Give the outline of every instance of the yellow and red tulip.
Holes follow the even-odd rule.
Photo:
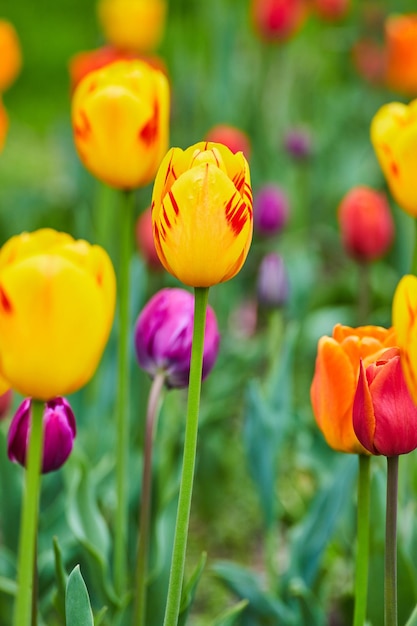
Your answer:
[[[106,41],[121,50],[145,53],[154,51],[162,40],[165,28],[166,10],[166,0],[100,0],[98,4],[98,15]]]
[[[84,240],[74,240],[70,235],[49,229],[43,229],[30,233],[23,233],[13,237],[0,249],[0,373],[10,386],[23,395],[42,400],[48,400],[56,396],[69,394],[81,388],[93,376],[107,341],[112,326],[115,304],[115,274],[107,253],[100,246],[92,246]]]
[[[324,336],[319,340],[314,375],[311,387],[311,399],[314,416],[318,425],[330,447],[342,452],[353,453],[365,453],[365,449],[359,441],[354,431],[352,414],[361,358],[366,366],[375,361],[384,349],[395,346],[395,330],[374,326],[365,326],[354,328],[338,324],[334,327],[332,337]]]
[[[353,423],[355,432],[362,445],[372,454],[377,455],[394,456],[408,453],[417,448],[417,407],[413,402],[405,381],[401,365],[399,348],[389,348],[379,355],[377,361],[366,366],[361,361],[359,379],[353,406]]]
[[[72,120],[75,144],[80,158],[87,169],[100,180],[115,188],[127,190],[146,185],[152,181],[168,146],[169,122],[169,83],[164,73],[139,60],[117,61],[88,74],[79,84],[74,93],[72,104]]]
[[[412,216],[417,216],[417,189],[416,182],[417,160],[417,99],[408,105],[396,102],[383,105],[378,111],[371,122],[371,139],[377,157],[392,194],[399,206]]]
[[[15,28],[10,22],[0,19],[0,92],[6,91],[15,80],[21,70],[22,60],[20,44]]]
[[[396,330],[398,345],[401,351],[401,362],[405,378],[413,400],[417,405],[417,277],[413,275],[406,275],[400,281],[394,294],[392,316],[393,320],[393,324]]]
[[[162,162],[155,180],[152,201],[152,215],[155,246],[159,257],[165,269],[185,284],[194,287],[208,287],[229,280],[239,272],[248,254],[253,232],[252,195],[248,163],[242,153],[233,154],[225,145],[201,141],[187,149],[171,148]]]

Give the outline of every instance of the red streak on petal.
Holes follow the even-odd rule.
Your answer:
[[[158,133],[158,123],[159,111],[158,102],[155,100],[153,114],[151,118],[139,132],[139,139],[149,146],[154,143]]]
[[[227,204],[225,208],[225,214],[226,220],[228,224],[231,228],[235,235],[238,236],[242,230],[248,218],[248,208],[246,204],[238,202],[234,204],[233,203],[237,194],[234,194]]]
[[[170,222],[167,214],[165,208],[163,210],[163,216],[165,223],[168,228],[171,228],[171,224]]]
[[[179,207],[171,190],[170,192],[168,193],[173,209],[176,215],[180,214],[179,213]]]
[[[6,294],[3,288],[0,288],[0,305],[5,313],[9,314],[13,312],[13,308],[10,300]]]
[[[390,165],[390,167],[392,174],[396,177],[400,176],[399,175],[399,169],[398,165],[394,162],[393,161]]]
[[[85,142],[88,138],[88,137],[91,132],[91,125],[89,120],[85,111],[81,109],[79,112],[80,124],[74,124],[74,134],[79,138]]]

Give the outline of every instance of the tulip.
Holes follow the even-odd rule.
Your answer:
[[[229,149],[221,144],[202,142],[183,150],[173,147],[165,156],[156,176],[152,199],[152,215],[155,245],[164,268],[185,284],[194,287],[208,287],[229,280],[239,272],[247,256],[252,238],[252,196],[248,163],[242,153],[233,154]]]
[[[363,37],[356,41],[352,48],[352,60],[357,73],[365,80],[374,85],[381,85],[385,82],[386,62],[386,53],[385,49],[379,42],[375,41],[371,38]]]
[[[8,118],[6,110],[3,105],[1,98],[0,99],[0,154],[3,149],[5,143],[8,127]]]
[[[71,453],[76,432],[76,424],[74,415],[70,405],[64,397],[57,397],[45,403],[43,417],[44,443],[43,448],[42,473],[47,473],[59,469],[65,462]],[[11,422],[8,437],[8,455],[10,460],[26,467],[26,460],[30,433],[31,399],[26,399],[19,407]]]
[[[249,161],[251,150],[250,140],[247,134],[243,131],[233,126],[225,124],[220,124],[211,128],[206,135],[205,140],[209,142],[220,143],[228,147],[233,153],[242,152],[247,160]]]
[[[169,99],[169,86],[166,76],[142,60],[118,61],[88,74],[79,84],[74,93],[72,104],[72,118],[75,145],[81,160],[87,169],[96,177],[109,185],[119,189],[127,190],[148,184],[154,177],[168,145]]]
[[[115,275],[110,259],[104,250],[98,246],[92,246],[85,241],[75,241],[70,235],[49,229],[43,229],[30,233],[23,233],[13,237],[0,249],[0,335],[2,339],[0,349],[0,373],[11,387],[23,395],[42,400],[48,400],[58,395],[65,395],[80,389],[94,374],[108,338],[112,324],[115,305]]]
[[[304,23],[307,16],[308,5],[306,0],[252,0],[251,9],[254,26],[261,38],[267,41],[272,41],[285,42],[297,33]]]
[[[386,83],[392,89],[406,95],[417,95],[417,13],[405,15],[392,15],[387,18],[385,24],[386,64]]]
[[[12,24],[5,20],[0,19],[0,92],[6,91],[15,80],[21,69],[22,61],[20,43],[16,31]]]
[[[407,105],[400,103],[390,103],[382,106],[373,118],[371,125],[371,138],[375,152],[392,194],[399,206],[412,216],[417,216],[417,187],[415,183],[417,166],[417,99]]]
[[[401,361],[406,381],[413,400],[417,405],[417,294],[417,277],[413,275],[406,275],[400,281],[396,289],[393,300],[393,307],[392,312],[393,324],[397,333],[397,343],[401,351]]]
[[[191,293],[179,288],[165,288],[155,294],[145,306],[138,317],[135,327],[135,346],[138,363],[153,378],[159,373],[163,373],[166,385],[170,388],[178,388],[187,387],[189,379],[194,315],[194,298]],[[208,305],[206,320],[204,344],[202,379],[206,378],[213,367],[217,358],[220,337],[215,314],[212,308]]]
[[[159,259],[155,246],[153,235],[151,207],[148,207],[138,218],[136,222],[135,231],[137,247],[141,254],[146,264],[150,269],[157,270],[163,270],[163,267]]]
[[[288,299],[289,286],[287,274],[282,257],[273,252],[266,255],[261,262],[258,273],[257,288],[258,300],[262,306],[272,308],[278,308],[284,305]]]
[[[374,326],[367,326],[352,328],[338,324],[334,327],[332,337],[323,336],[319,341],[314,375],[311,387],[311,399],[314,416],[329,446],[342,452],[363,454],[367,452],[354,433],[352,415],[354,398],[358,380],[361,358],[365,366],[377,360],[380,353],[388,347],[394,347],[396,343],[395,330]]]
[[[391,245],[394,237],[394,223],[387,200],[385,195],[365,186],[358,186],[353,188],[343,197],[338,209],[338,216],[343,244],[348,254],[359,261],[371,261],[384,255]]]
[[[137,52],[146,53],[155,50],[158,46],[164,34],[166,11],[166,0],[100,0],[98,4],[98,15],[106,40],[118,49]]]
[[[293,128],[287,132],[284,138],[284,147],[287,153],[297,161],[302,161],[308,158],[312,152],[312,141],[310,133],[307,129],[299,128]]]
[[[0,420],[4,419],[7,416],[12,403],[13,397],[13,392],[10,388],[0,395]]]
[[[398,348],[389,348],[380,354],[377,361],[365,367],[361,361],[359,380],[354,400],[353,411],[353,424],[356,435],[364,447],[372,454],[377,455],[394,456],[408,453],[417,448],[417,407],[413,402],[405,382],[400,361],[400,352]]]
[[[312,5],[313,9],[320,18],[327,21],[332,22],[338,21],[346,17],[350,9],[350,0],[313,0]]]
[[[254,226],[256,231],[260,234],[266,236],[275,235],[281,231],[287,223],[289,215],[289,203],[286,193],[277,185],[270,184],[261,188],[255,196],[254,201]]]

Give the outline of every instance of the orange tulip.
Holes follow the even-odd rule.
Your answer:
[[[353,426],[353,404],[358,382],[361,358],[365,366],[376,361],[381,351],[388,347],[394,347],[396,342],[394,330],[375,326],[366,326],[354,328],[338,324],[334,328],[332,337],[324,336],[319,341],[314,375],[311,387],[311,400],[314,415],[318,425],[330,447],[342,452],[353,453],[366,453],[365,449],[361,444],[355,434]]]
[[[9,88],[16,78],[20,71],[22,63],[21,51],[18,37],[14,27],[8,21],[0,20],[0,92],[3,92]]]
[[[166,76],[143,61],[131,60],[115,62],[88,74],[79,84],[74,93],[72,104],[72,119],[75,143],[80,159],[88,170],[99,179],[113,187],[126,190],[145,185],[152,181],[168,146],[169,112],[169,86]]]
[[[400,15],[392,15],[388,17],[385,23],[386,55],[386,83],[391,89],[410,96],[417,95],[417,12],[416,14]]]

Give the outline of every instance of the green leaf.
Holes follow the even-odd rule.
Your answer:
[[[88,591],[81,573],[79,564],[72,571],[68,578],[66,592],[66,626],[94,626],[93,614],[91,608]]]
[[[55,561],[56,587],[56,594],[53,601],[55,607],[62,617],[65,615],[65,599],[68,577],[64,567],[61,549],[59,545],[57,537],[53,537],[53,546]]]
[[[10,595],[16,595],[17,591],[17,584],[14,580],[1,576],[0,577],[0,591]]]
[[[405,625],[406,626],[417,626],[417,606],[416,606],[410,617]]]
[[[197,565],[187,583],[183,585],[179,616],[178,621],[178,626],[184,626],[187,620],[188,614],[193,603],[198,584],[207,560],[207,553],[203,552]]]
[[[233,626],[235,623],[237,618],[248,605],[248,599],[243,599],[234,606],[228,609],[217,618],[213,624],[213,626]]]

